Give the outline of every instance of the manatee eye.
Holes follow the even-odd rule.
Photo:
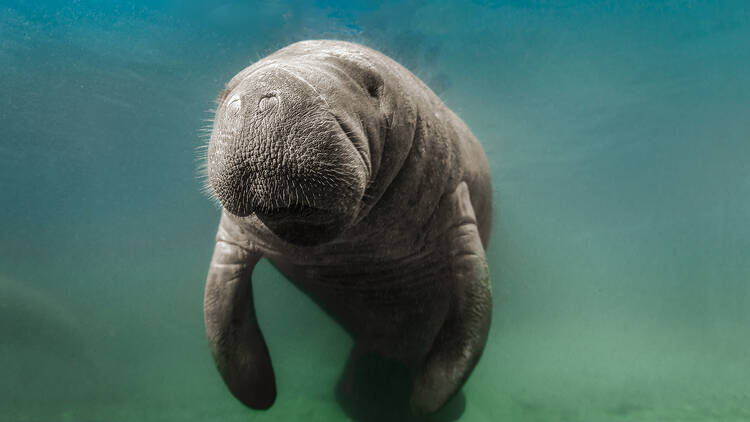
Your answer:
[[[371,97],[377,98],[381,95],[383,86],[383,82],[382,78],[378,75],[374,73],[366,73],[364,84],[367,91]]]

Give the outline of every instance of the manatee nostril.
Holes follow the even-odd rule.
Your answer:
[[[235,95],[231,97],[228,101],[227,106],[227,110],[230,114],[234,115],[238,114],[241,109],[242,102],[240,96],[235,94]]]
[[[272,95],[267,95],[261,98],[258,103],[258,110],[262,112],[270,109],[276,107],[278,103],[278,99],[275,95],[271,94]]]

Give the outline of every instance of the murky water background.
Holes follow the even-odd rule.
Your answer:
[[[750,421],[750,164],[750,10],[744,1],[589,2],[581,1],[287,3],[183,2],[166,0],[145,3],[0,1],[0,421],[403,420],[385,407],[357,413],[338,404],[333,389],[352,343],[342,330],[265,262],[255,272],[257,310],[274,360],[280,397],[269,412],[247,410],[227,393],[213,365],[203,335],[202,292],[219,212],[200,192],[196,160],[200,129],[225,81],[251,62],[291,42],[314,37],[359,41],[391,55],[426,81],[471,127],[489,154],[497,203],[489,257],[496,303],[491,337],[483,358],[461,395],[433,420],[492,421]]]

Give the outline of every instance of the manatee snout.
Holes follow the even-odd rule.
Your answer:
[[[354,129],[342,125],[347,110],[333,108],[306,79],[312,76],[309,72],[277,65],[251,73],[221,95],[208,151],[208,176],[211,189],[226,210],[242,218],[254,213],[273,232],[281,238],[295,244],[311,245],[332,240],[356,218],[367,181],[368,170],[358,148],[353,144]]]

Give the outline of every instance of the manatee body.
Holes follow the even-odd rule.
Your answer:
[[[463,385],[481,355],[489,330],[492,304],[485,252],[491,225],[491,186],[487,159],[478,141],[466,126],[424,83],[395,61],[365,46],[339,41],[304,41],[285,47],[238,73],[220,94],[206,159],[208,189],[223,206],[215,250],[208,274],[204,306],[207,334],[218,369],[232,393],[246,405],[259,409],[269,408],[275,400],[276,388],[269,354],[254,313],[250,273],[263,256],[344,326],[356,340],[353,356],[369,351],[403,363],[414,371],[411,403],[416,412],[430,413],[438,409]]]

